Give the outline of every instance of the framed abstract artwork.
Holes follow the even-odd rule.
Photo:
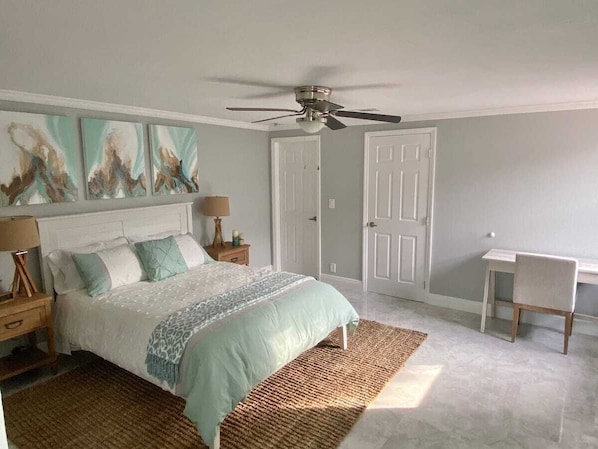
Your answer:
[[[198,153],[195,129],[191,128],[159,125],[150,125],[149,130],[152,155],[153,189],[154,194],[161,195],[184,193],[193,193],[199,191],[198,167]]]
[[[1,206],[26,205],[78,201],[76,161],[73,127],[70,118],[63,116],[0,111],[0,147],[1,151],[0,174],[0,202]]]
[[[103,199],[137,197],[146,195],[146,185],[145,162],[142,127],[140,123],[84,118],[82,124],[83,142],[88,199]]]

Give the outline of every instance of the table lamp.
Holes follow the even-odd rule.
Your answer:
[[[217,248],[218,245],[225,247],[223,236],[222,237],[221,217],[230,215],[229,201],[229,197],[212,196],[214,197],[205,197],[203,205],[203,211],[204,215],[214,217],[215,227],[215,232],[214,239],[212,244],[213,248]]]
[[[11,251],[13,260],[15,264],[15,272],[12,287],[12,298],[16,297],[20,294],[24,296],[31,297],[33,293],[37,293],[38,290],[27,267],[26,262],[28,251],[26,250],[36,247],[40,245],[39,235],[35,218],[31,216],[12,216],[10,217],[0,217],[0,251]]]

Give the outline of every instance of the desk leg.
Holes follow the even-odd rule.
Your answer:
[[[496,313],[496,306],[495,302],[496,296],[495,290],[496,284],[496,271],[490,271],[489,288],[489,302],[491,306],[491,317],[495,319]]]
[[[485,327],[487,314],[487,310],[489,293],[489,288],[491,273],[489,266],[487,266],[485,276],[484,292],[482,308],[481,324],[480,328],[480,332],[485,333]]]

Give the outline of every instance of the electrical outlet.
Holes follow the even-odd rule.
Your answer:
[[[335,209],[335,199],[331,198],[328,201],[328,205],[329,209]]]
[[[329,266],[329,271],[332,273],[336,273],[336,263],[330,263]]]

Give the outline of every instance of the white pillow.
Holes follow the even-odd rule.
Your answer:
[[[84,282],[90,296],[96,296],[118,287],[138,282],[147,279],[147,275],[143,268],[138,256],[133,246],[127,243],[116,247],[93,253],[73,253],[72,257]]]
[[[83,253],[88,254],[116,247],[128,243],[126,238],[120,237],[112,240],[92,244],[67,250],[55,250],[48,254],[47,261],[54,280],[54,288],[57,294],[65,294],[77,290],[83,289],[85,286],[78,272],[71,255],[73,253]]]
[[[166,231],[154,234],[148,235],[137,235],[127,236],[128,240],[131,244],[142,242],[153,240],[160,240],[166,238],[170,236],[179,236],[182,234],[177,229],[172,231]]]
[[[190,269],[206,263],[206,255],[203,249],[190,234],[176,235],[175,238],[176,242],[188,268]]]

